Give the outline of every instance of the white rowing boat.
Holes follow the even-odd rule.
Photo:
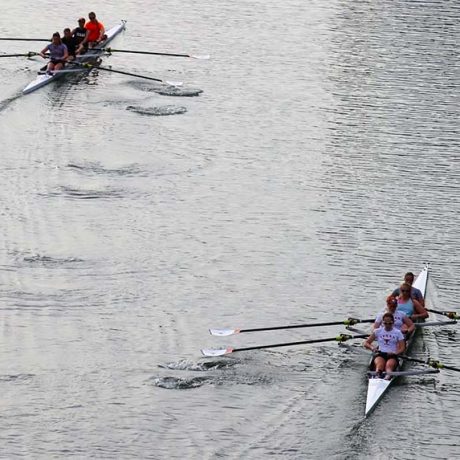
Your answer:
[[[102,49],[114,39],[119,33],[125,29],[126,21],[121,21],[119,24],[113,27],[106,32],[107,38],[104,42],[101,43],[98,49],[90,49],[84,54],[76,57],[75,61],[67,65],[66,68],[61,71],[52,72],[50,75],[46,73],[46,66],[39,71],[37,77],[23,89],[23,94],[28,94],[54,81],[64,75],[71,73],[77,73],[88,72],[89,69],[79,66],[79,64],[90,63],[94,63],[104,52]]]
[[[399,363],[398,372],[395,372],[390,380],[386,380],[381,378],[377,378],[373,375],[370,375],[367,392],[365,415],[366,417],[371,414],[379,402],[396,380],[403,375],[410,375],[410,373],[403,372],[405,362],[406,361],[400,358]],[[413,287],[418,288],[422,293],[424,297],[426,295],[429,271],[428,266],[425,266],[416,279],[413,284]],[[406,349],[406,353],[409,352],[419,329],[418,326],[412,335],[408,339]]]

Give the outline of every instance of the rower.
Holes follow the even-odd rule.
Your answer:
[[[45,53],[49,52],[50,61],[47,68],[47,72],[49,73],[63,69],[66,61],[69,57],[67,48],[65,44],[61,40],[60,34],[58,32],[54,32],[52,38],[52,42],[45,47],[39,54],[44,58],[46,58]]]
[[[84,40],[86,37],[87,31],[85,27],[86,19],[82,17],[78,19],[78,27],[72,30],[72,35],[75,39],[77,43],[77,47],[76,54],[80,54],[86,51],[85,46],[80,47],[80,45]]]
[[[407,272],[404,276],[404,282],[408,283],[410,285],[411,289],[411,297],[416,299],[423,307],[425,306],[424,297],[421,291],[418,289],[412,286],[413,283],[415,278],[414,274],[411,272]],[[400,288],[398,287],[393,291],[391,295],[394,297],[398,297],[400,293]]]
[[[96,15],[93,11],[88,14],[89,20],[84,26],[86,30],[86,36],[79,46],[87,46],[90,48],[96,47],[99,43],[107,38],[105,31],[104,25],[96,19]]]
[[[397,309],[404,312],[408,316],[413,320],[418,319],[423,319],[428,317],[428,313],[419,301],[411,297],[411,287],[410,283],[402,282],[399,289],[400,294],[397,298],[398,305]]]
[[[404,336],[400,330],[394,327],[394,317],[392,313],[388,312],[383,314],[381,327],[373,331],[363,344],[364,347],[370,350],[375,354],[373,362],[378,378],[382,378],[383,372],[386,372],[385,380],[390,380],[392,376],[387,374],[394,371],[398,365],[398,355],[404,352],[406,346]],[[378,346],[373,345],[373,341],[377,341]]]
[[[396,297],[390,296],[386,300],[387,305],[385,311],[377,315],[377,316],[373,325],[373,330],[377,329],[382,326],[383,317],[384,313],[389,312],[393,314],[394,320],[394,327],[400,330],[406,335],[412,333],[415,329],[415,325],[411,319],[401,310],[397,310],[398,305]]]
[[[64,34],[61,40],[64,45],[66,45],[69,54],[68,61],[74,60],[76,55],[76,52],[78,44],[77,39],[73,36],[72,35],[70,28],[65,28],[63,32]]]

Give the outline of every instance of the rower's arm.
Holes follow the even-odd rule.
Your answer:
[[[397,349],[396,353],[397,355],[401,354],[405,351],[406,345],[406,343],[404,339],[402,340],[400,340],[397,345]]]
[[[415,325],[413,321],[407,316],[405,316],[404,319],[404,323],[407,327],[407,330],[409,333],[414,331],[415,329]]]
[[[103,38],[105,34],[105,28],[103,24],[101,23],[99,23],[100,27],[100,32],[98,41],[102,41]]]
[[[414,314],[410,317],[413,319],[424,319],[428,317],[428,313],[418,300],[414,299],[412,299],[412,301],[414,305]]]
[[[86,34],[84,39],[81,41],[80,46],[81,47],[88,42],[89,32],[89,30],[86,30]]]
[[[375,351],[376,349],[377,348],[372,345],[375,339],[375,335],[374,333],[370,333],[372,334],[365,340],[363,344],[364,348],[366,348],[372,351]]]
[[[39,55],[44,58],[45,58],[45,54],[48,50],[48,45],[41,51],[40,51]]]

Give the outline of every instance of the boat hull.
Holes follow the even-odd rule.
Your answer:
[[[23,94],[28,94],[60,78],[70,72],[57,72],[51,75],[44,73],[39,73],[36,78],[36,79],[29,83],[23,90]],[[105,52],[98,49],[92,49],[83,55],[77,56],[74,63],[80,64],[84,63],[95,62],[99,56],[100,56]],[[108,44],[121,32],[125,29],[126,20],[113,27],[106,32],[107,38],[105,41],[100,44],[100,48],[104,47]],[[78,73],[78,66],[73,63],[69,63],[66,67],[66,69],[75,69]],[[88,69],[81,68],[80,72],[88,72]]]
[[[366,402],[365,417],[369,416],[377,406],[379,402],[398,378],[397,375],[390,380],[386,380],[379,378],[369,378]],[[425,298],[427,288],[429,268],[425,266],[413,283],[413,287],[418,288],[422,293]],[[413,334],[407,339],[406,353],[410,352],[410,350],[419,332],[419,328],[416,328]],[[404,360],[400,358],[399,361],[399,369],[402,370],[405,364]],[[369,369],[372,370],[372,363],[373,359],[372,357],[369,365]]]

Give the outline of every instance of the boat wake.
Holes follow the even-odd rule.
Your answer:
[[[193,375],[184,377],[168,376],[156,376],[151,379],[154,385],[161,388],[182,390],[201,387],[205,384],[216,385],[234,384],[251,385],[263,385],[272,383],[273,379],[269,376],[258,373],[254,374],[242,373],[240,369],[233,371],[232,368],[241,362],[239,360],[219,360],[196,362],[186,360],[158,365],[161,368],[178,371],[201,372],[210,372],[205,375]]]
[[[7,109],[14,101],[20,97],[21,97],[22,93],[18,93],[18,94],[9,98],[0,101],[0,113]]]
[[[148,173],[138,165],[134,164],[119,168],[115,168],[111,169],[103,167],[100,163],[94,162],[85,162],[80,164],[76,163],[68,163],[66,167],[80,174],[91,176],[96,175],[98,176],[103,175],[119,177],[131,177],[142,176],[147,177]]]
[[[32,374],[14,374],[10,375],[0,375],[0,382],[17,382],[28,381],[32,379],[36,375]]]
[[[186,97],[193,97],[198,96],[204,91],[197,88],[187,88],[169,85],[142,82],[134,80],[135,81],[128,81],[127,84],[141,91],[148,92],[154,92],[161,95],[171,96]]]
[[[63,258],[59,258],[47,256],[39,254],[28,255],[23,257],[23,261],[32,264],[36,264],[51,267],[60,266],[71,263],[76,263],[83,262],[83,260],[75,257]]]
[[[180,390],[197,388],[200,387],[212,379],[209,377],[201,377],[184,378],[168,377],[154,378],[153,381],[154,385],[160,388]]]
[[[116,190],[86,190],[76,189],[68,187],[60,187],[60,189],[46,194],[42,194],[43,196],[50,197],[61,197],[63,196],[70,199],[81,199],[85,200],[94,199],[105,199],[122,198],[121,192]]]
[[[127,110],[137,113],[141,115],[152,116],[165,116],[181,114],[186,113],[187,111],[186,107],[180,106],[169,105],[163,106],[143,107],[139,106],[133,106],[131,105],[126,107],[126,111]]]
[[[173,370],[205,371],[219,369],[228,368],[233,367],[238,361],[226,360],[205,361],[196,363],[192,361],[186,360],[182,360],[177,362],[168,363],[164,365],[159,365],[160,368],[167,368]]]

